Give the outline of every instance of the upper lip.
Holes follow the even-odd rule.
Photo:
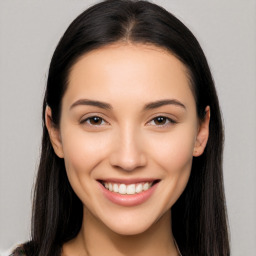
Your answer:
[[[126,179],[114,178],[107,178],[105,179],[97,179],[97,181],[102,182],[118,183],[123,184],[131,184],[147,182],[153,182],[160,181],[160,179],[150,178],[130,178]]]

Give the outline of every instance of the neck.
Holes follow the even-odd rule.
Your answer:
[[[114,232],[97,219],[88,211],[84,211],[83,222],[81,230],[76,238],[64,245],[63,250],[63,256],[76,255],[84,255],[88,256],[103,255],[107,254],[108,255],[119,256],[134,255],[132,256],[142,255],[153,256],[157,255],[166,256],[178,256],[171,229],[171,212],[169,211],[166,213],[146,231],[142,233],[134,235],[121,235]]]

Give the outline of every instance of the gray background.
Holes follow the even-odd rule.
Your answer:
[[[31,214],[31,192],[39,157],[41,133],[41,106],[50,58],[59,39],[71,21],[83,10],[96,1],[68,0],[0,0],[0,253],[18,243],[28,239]],[[232,243],[232,256],[256,255],[256,193],[255,189],[256,177],[256,1],[250,0],[217,0],[213,1],[197,0],[190,1],[186,0],[156,0],[155,2],[165,7],[179,18],[189,27],[199,40],[205,52],[214,76],[221,104],[224,119],[226,136],[224,158],[224,177]]]

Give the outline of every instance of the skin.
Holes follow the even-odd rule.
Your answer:
[[[202,154],[207,142],[209,130],[210,110],[207,106],[205,119],[199,122],[196,111],[195,101],[191,88],[186,68],[177,58],[167,51],[152,45],[121,43],[116,43],[90,52],[81,57],[74,65],[69,76],[68,88],[63,97],[60,125],[58,129],[51,123],[51,109],[47,106],[46,113],[46,123],[54,150],[59,157],[64,159],[68,177],[72,188],[84,204],[84,214],[82,228],[77,237],[63,246],[63,255],[111,255],[115,256],[128,255],[178,255],[173,239],[171,228],[171,208],[186,187],[191,171],[192,159]],[[121,206],[108,200],[101,191],[98,180],[114,179],[115,178],[128,180],[132,178],[151,178],[160,181],[151,197],[143,203],[136,206]],[[98,101],[110,104],[110,108],[88,105],[83,99]],[[173,100],[167,104],[152,107],[152,102],[167,100]],[[96,122],[92,121],[95,116],[99,117]],[[151,108],[145,108],[147,104],[151,104]],[[156,117],[165,117],[160,120]]]

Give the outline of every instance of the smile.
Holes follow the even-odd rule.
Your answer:
[[[105,188],[112,192],[118,193],[123,195],[127,194],[128,195],[133,195],[137,193],[140,193],[147,190],[152,187],[153,183],[154,182],[145,182],[133,184],[123,184],[107,182],[102,182]]]
[[[140,181],[122,181],[118,180],[114,181],[99,181],[98,179],[100,186],[100,188],[104,196],[113,203],[122,206],[136,206],[141,204],[145,202],[151,197],[158,186],[160,182],[160,180]]]

